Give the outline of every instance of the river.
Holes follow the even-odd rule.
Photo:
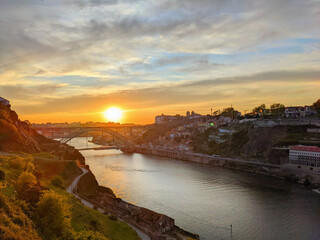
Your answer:
[[[189,231],[199,234],[201,240],[251,240],[255,239],[268,240],[320,240],[320,195],[302,188],[298,185],[291,184],[274,178],[221,168],[216,168],[149,155],[137,154],[125,154],[118,150],[81,151],[85,157],[87,163],[101,185],[112,188],[116,195],[127,201],[167,215],[175,219],[177,225]],[[72,140],[72,145],[78,148],[84,148],[87,144],[84,138],[77,138]],[[89,142],[89,146],[95,145]]]

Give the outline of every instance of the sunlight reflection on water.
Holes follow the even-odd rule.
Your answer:
[[[124,154],[117,150],[92,151],[81,152],[86,158],[86,162],[97,178],[99,184],[112,188],[117,196],[136,204],[169,215],[175,219],[177,225],[200,235],[203,240],[228,239],[245,240],[249,239],[276,240],[288,239],[297,240],[320,240],[320,196],[312,192],[307,191],[296,186],[273,178],[219,168],[215,168],[147,155],[137,154]],[[83,138],[73,139],[73,143],[80,148],[83,143]],[[230,224],[233,224],[233,234],[231,239],[230,232]]]

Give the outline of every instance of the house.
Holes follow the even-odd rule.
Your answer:
[[[163,115],[159,115],[155,117],[155,124],[159,124],[167,122],[171,122],[172,121],[177,120],[177,116],[173,116],[167,115],[161,114]]]
[[[289,163],[295,165],[299,168],[301,168],[307,170],[320,170],[320,148],[316,146],[309,146],[298,145],[294,146],[291,146],[289,150]]]
[[[10,104],[11,103],[7,100],[1,97],[0,98],[0,103],[6,106],[9,106]]]
[[[293,107],[286,107],[285,110],[285,117],[288,118],[296,118],[305,117],[306,115],[306,111],[305,107],[299,106],[295,106]]]
[[[171,218],[165,215],[157,213],[148,209],[144,208],[139,208],[138,213],[140,222],[142,222],[146,225],[152,226],[152,227],[161,232],[166,232],[173,228],[175,226],[174,219]]]

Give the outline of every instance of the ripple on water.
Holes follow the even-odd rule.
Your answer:
[[[205,166],[145,155],[137,154],[128,155],[115,150],[105,151],[83,151],[87,163],[96,176],[99,183],[112,188],[116,194],[129,201],[173,217],[178,225],[192,232],[199,233],[202,240],[230,239],[230,224],[234,225],[232,239],[241,240],[255,239],[264,240],[280,240],[284,239],[297,240],[320,240],[320,196],[299,188],[297,186],[268,177],[249,174],[241,172],[218,168],[209,168]]]

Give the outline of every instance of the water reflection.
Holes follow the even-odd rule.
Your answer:
[[[191,164],[175,160],[138,154],[124,154],[116,150],[107,150],[105,151],[83,151],[86,161],[97,178],[99,184],[111,187],[117,195],[128,201],[168,215],[176,219],[176,224],[193,232],[199,233],[202,239],[208,240],[215,239],[267,239],[320,240],[320,196],[290,184],[269,177],[250,174],[242,172],[216,168],[209,168],[201,165]],[[72,140],[74,145],[81,146],[83,139]],[[230,236],[230,224],[233,224],[233,234]]]

